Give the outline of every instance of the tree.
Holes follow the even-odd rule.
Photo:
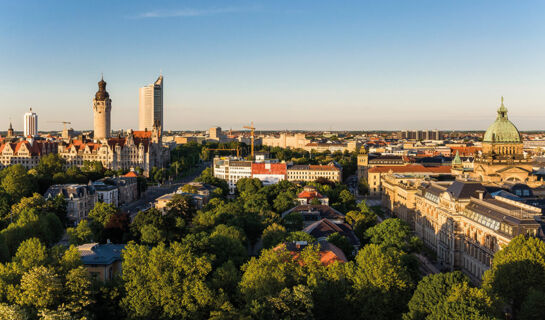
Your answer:
[[[251,304],[251,313],[254,318],[261,319],[295,320],[302,319],[313,319],[314,317],[312,312],[314,305],[312,295],[312,291],[306,286],[302,285],[298,285],[291,288],[283,288],[278,295],[265,297],[262,301],[256,301]]]
[[[189,225],[195,213],[195,209],[191,198],[188,196],[177,194],[175,194],[167,205],[166,210],[168,213],[176,217],[182,217]]]
[[[331,243],[341,249],[345,255],[348,260],[352,259],[354,250],[354,248],[349,239],[342,235],[337,232],[331,234],[327,237],[327,241]]]
[[[390,218],[375,226],[368,229],[365,233],[365,237],[369,239],[369,243],[378,244],[388,247],[395,247],[407,251],[412,251],[419,250],[421,246],[421,242],[417,237],[413,236],[410,227],[403,221],[397,218]]]
[[[282,218],[282,223],[286,228],[289,231],[298,231],[302,229],[303,227],[303,215],[297,212],[290,212]]]
[[[266,228],[263,232],[262,238],[263,244],[263,248],[268,249],[273,247],[280,243],[284,240],[287,235],[287,232],[285,227],[276,223],[273,223]]]
[[[539,239],[522,235],[516,237],[504,248],[496,253],[493,260],[491,268],[485,272],[482,287],[492,294],[498,297],[505,303],[511,306],[513,313],[515,317],[521,309],[523,303],[527,298],[529,294],[535,290],[545,292],[545,244]]]
[[[216,258],[214,262],[215,265],[220,265],[230,260],[237,266],[240,266],[245,260],[247,255],[246,242],[246,238],[242,230],[238,229],[237,227],[224,225],[218,225],[210,235],[211,252],[215,255]]]
[[[307,233],[303,231],[295,231],[289,233],[284,240],[284,242],[289,242],[304,241],[308,243],[309,244],[314,243],[317,241],[314,237]]]
[[[294,206],[294,202],[295,196],[292,192],[288,191],[284,192],[282,192],[274,199],[273,204],[274,209],[279,213],[282,213],[288,210]]]
[[[238,180],[236,184],[237,190],[240,194],[254,194],[258,192],[263,186],[262,182],[259,179],[255,178],[243,178]]]
[[[28,320],[30,319],[27,314],[23,308],[17,305],[9,305],[1,302],[0,307],[0,319],[13,320]]]
[[[92,297],[92,285],[89,272],[82,266],[70,270],[66,276],[64,298],[66,301],[66,308],[70,313],[71,315],[75,316],[79,319],[84,319],[88,318],[89,314],[87,310],[93,302]]]
[[[525,320],[539,320],[543,318],[542,312],[545,307],[545,293],[542,291],[533,289],[528,294],[528,295],[522,304],[521,309],[517,317],[518,319]]]
[[[425,319],[434,320],[462,320],[466,319],[483,320],[490,320],[499,319],[494,316],[494,310],[492,306],[492,300],[483,289],[476,288],[472,288],[467,282],[453,286],[451,293],[447,298],[442,301],[433,308],[431,314]]]
[[[96,203],[94,208],[90,211],[88,216],[90,218],[104,226],[109,222],[112,216],[118,213],[118,209],[112,204],[105,203],[101,202],[97,202],[99,203]]]
[[[201,319],[207,317],[216,304],[223,304],[221,299],[217,299],[214,292],[205,281],[212,268],[210,261],[204,257],[197,257],[178,242],[172,242],[168,248],[163,243],[151,248],[130,243],[126,247],[124,252],[123,273],[124,287],[127,293],[122,300],[122,304],[129,314],[136,318],[146,319],[155,318],[161,319],[184,318]]]
[[[243,275],[239,284],[240,290],[245,300],[250,304],[255,300],[258,301],[268,296],[273,296],[277,295],[285,288],[293,287],[302,281],[301,276],[298,272],[299,264],[294,260],[289,252],[281,249],[279,250],[270,249],[268,250],[263,250],[259,258],[253,258],[242,266]]]
[[[4,191],[8,194],[11,199],[11,203],[16,203],[23,197],[31,195],[34,190],[36,190],[32,177],[28,174],[26,169],[20,164],[16,164],[3,169],[0,173],[1,182],[0,185]]]
[[[358,191],[360,195],[366,195],[368,194],[370,189],[369,186],[369,185],[366,179],[362,177],[358,182]]]
[[[43,266],[38,266],[30,270],[23,275],[21,279],[21,292],[18,298],[18,303],[25,306],[31,306],[39,309],[50,308],[58,304],[62,295],[62,285],[61,281],[52,268],[50,268]]]
[[[87,220],[83,220],[75,227],[71,227],[66,230],[67,234],[69,238],[69,242],[72,244],[79,245],[86,243],[93,242],[93,233],[89,223]]]
[[[408,305],[410,311],[403,315],[404,320],[424,320],[430,314],[436,306],[444,302],[450,295],[454,286],[466,283],[469,283],[469,278],[459,271],[443,273],[429,275],[425,277],[419,282],[415,291]]]
[[[355,259],[356,265],[354,269],[350,272],[349,277],[353,284],[349,299],[356,310],[356,313],[360,314],[364,313],[373,315],[374,319],[390,319],[399,318],[402,312],[403,312],[410,297],[410,293],[414,284],[412,280],[410,272],[404,267],[402,260],[405,254],[399,251],[395,248],[388,248],[374,244],[369,244],[359,251]]]
[[[55,173],[64,172],[64,167],[66,163],[65,159],[64,159],[55,153],[50,153],[41,157],[35,169],[39,174],[47,176],[53,176]]]
[[[25,272],[35,267],[41,266],[45,265],[48,261],[48,253],[46,247],[41,243],[39,239],[35,238],[31,238],[24,241],[20,244],[14,257],[13,262],[19,267],[17,267],[20,271]]]

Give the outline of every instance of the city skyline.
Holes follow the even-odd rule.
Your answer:
[[[401,1],[349,3],[337,7],[336,3],[244,1],[234,1],[228,5],[218,1],[163,1],[151,4],[137,1],[127,5],[99,1],[95,4],[60,2],[53,4],[29,1],[22,3],[5,3],[0,14],[0,41],[9,49],[0,51],[0,86],[3,96],[0,106],[5,116],[0,129],[8,128],[10,117],[16,130],[22,130],[22,115],[31,106],[40,116],[40,130],[62,130],[62,126],[51,121],[70,121],[75,129],[92,129],[92,96],[103,71],[112,99],[112,130],[138,128],[138,89],[162,72],[169,83],[164,93],[165,130],[202,130],[215,125],[236,130],[252,120],[259,129],[370,130],[436,129],[485,130],[490,116],[499,106],[499,98],[503,94],[511,118],[522,131],[542,129],[545,64],[539,55],[545,47],[545,24],[540,17],[544,4],[535,0],[522,3],[484,1],[477,3],[467,1],[450,4],[421,1],[406,3]]]

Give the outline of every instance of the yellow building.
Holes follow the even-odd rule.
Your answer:
[[[124,244],[115,244],[107,243],[109,244],[87,243],[89,244],[84,244],[77,247],[83,264],[87,269],[93,278],[100,281],[105,282],[112,280],[114,276],[122,274],[122,252],[125,246]]]

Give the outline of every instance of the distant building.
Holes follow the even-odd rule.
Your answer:
[[[8,131],[7,129],[7,134],[6,138],[11,139],[11,138],[15,138],[15,134],[14,130],[12,126],[12,124],[10,121],[10,125]]]
[[[470,176],[481,181],[491,183],[497,183],[505,181],[511,181],[524,183],[534,187],[543,185],[543,181],[539,181],[537,176],[533,174],[533,167],[530,159],[526,158],[523,152],[523,145],[522,138],[518,130],[512,122],[508,120],[507,114],[508,110],[504,105],[502,96],[501,106],[497,111],[498,115],[495,121],[486,131],[483,138],[482,147],[482,152],[477,155],[474,161],[474,168]]]
[[[230,158],[222,158],[216,157],[213,161],[213,168],[214,176],[218,178],[226,180],[228,184],[231,195],[235,192],[236,188],[236,184],[240,179],[245,178],[252,178],[252,162],[229,157]]]
[[[66,143],[60,143],[58,151],[59,155],[66,160],[67,166],[82,166],[84,161],[100,161],[104,167],[113,170],[133,170],[138,167],[142,169],[147,176],[153,167],[161,167],[168,163],[170,156],[170,151],[161,144],[160,128],[156,127],[151,131],[136,131],[128,130],[126,137],[120,137],[104,139],[100,141],[93,141],[73,139]]]
[[[109,244],[88,243],[77,247],[83,264],[87,269],[93,279],[103,282],[111,281],[116,275],[121,275],[122,271],[122,252],[125,247],[124,244]]]
[[[400,135],[402,139],[411,140],[441,140],[442,136],[441,132],[437,130],[403,130]]]
[[[161,74],[158,79],[152,84],[139,88],[139,131],[151,131],[156,124],[162,128],[164,127],[163,90],[163,77]]]
[[[58,147],[57,143],[48,141],[30,139],[28,140],[21,140],[16,142],[4,141],[0,146],[0,169],[12,165],[19,164],[23,165],[27,170],[37,166],[41,157],[50,153],[56,153]]]
[[[452,176],[451,166],[445,166],[427,167],[415,164],[409,164],[411,165],[397,166],[379,166],[368,169],[368,180],[370,196],[380,196],[382,191],[382,177],[388,174],[396,173],[399,174],[410,174],[414,176],[436,177],[443,176]]]
[[[77,184],[64,184],[60,185],[54,185],[48,188],[44,196],[47,199],[51,199],[56,197],[60,194],[63,196],[67,203],[67,217],[76,225],[83,219],[87,218],[88,214],[94,207],[98,199],[97,194],[93,186]]]
[[[334,163],[331,163],[327,165],[293,165],[287,168],[287,179],[290,181],[304,181],[311,182],[316,180],[319,178],[324,178],[334,182],[342,182],[342,168]]]
[[[251,168],[253,178],[256,178],[262,181],[263,185],[268,185],[275,184],[287,178],[287,167],[286,163],[273,163],[263,162],[261,163],[252,163]]]
[[[313,200],[315,200],[319,202],[319,204],[324,205],[328,205],[329,203],[329,198],[324,196],[317,191],[315,187],[311,186],[305,186],[302,192],[298,194],[296,200],[299,204],[304,205],[310,205]]]
[[[97,201],[100,202],[113,205],[117,207],[119,206],[119,189],[117,186],[104,183],[103,181],[97,181],[92,184],[97,194]]]
[[[33,137],[37,136],[38,132],[38,116],[34,111],[33,113],[32,108],[30,108],[30,111],[24,114],[24,137]]]
[[[311,139],[306,139],[305,134],[301,133],[297,133],[292,135],[286,133],[282,133],[278,136],[266,136],[262,137],[262,145],[266,146],[275,147],[297,149],[303,149],[307,144],[311,143]]]

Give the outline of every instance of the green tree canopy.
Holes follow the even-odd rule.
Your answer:
[[[515,315],[520,311],[523,303],[531,292],[534,290],[545,292],[545,245],[542,240],[531,237],[526,237],[521,235],[515,238],[504,248],[496,253],[493,260],[491,268],[484,274],[482,286],[492,294],[498,297],[505,303],[511,306]]]

